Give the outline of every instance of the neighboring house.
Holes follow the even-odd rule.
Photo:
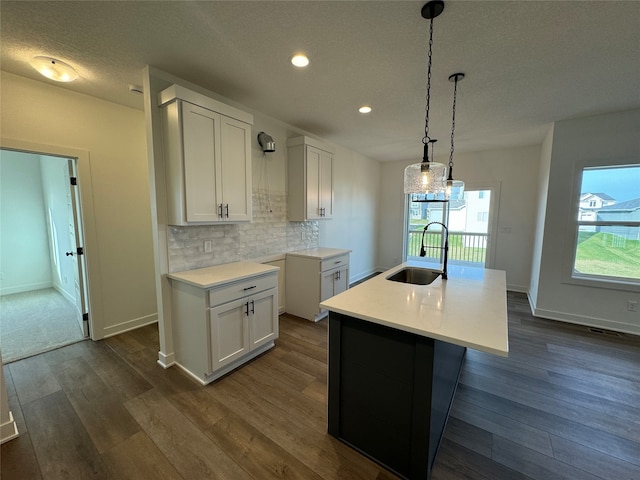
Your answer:
[[[600,209],[597,213],[597,221],[640,221],[640,197],[630,200],[607,206]],[[639,228],[622,226],[602,226],[598,228],[598,232],[611,233],[624,237],[629,240],[640,240],[640,233]]]
[[[596,221],[597,210],[615,204],[616,200],[604,193],[585,193],[580,196],[579,207],[578,220],[589,221]]]

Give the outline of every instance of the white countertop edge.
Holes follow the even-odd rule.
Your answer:
[[[313,258],[321,260],[329,259],[340,255],[349,254],[352,250],[348,249],[344,249],[324,247],[319,247],[307,249],[288,252],[285,255],[292,256],[308,258]]]
[[[409,324],[389,320],[382,315],[376,316],[377,312],[366,312],[367,308],[361,308],[357,305],[362,305],[363,295],[380,295],[380,289],[388,277],[407,266],[417,266],[423,268],[431,268],[423,263],[407,262],[392,268],[373,278],[321,303],[321,307],[328,310],[402,331],[467,347],[480,351],[506,357],[508,356],[508,319],[506,305],[506,277],[502,270],[502,283],[504,283],[504,327],[507,334],[503,341],[496,341],[492,340],[485,343],[476,343],[470,340],[439,333],[438,331],[416,328]],[[436,279],[433,284],[424,286],[392,282],[388,285],[384,285],[385,290],[390,287],[396,296],[399,291],[408,292],[423,292],[441,288],[438,284],[442,282],[452,283],[451,280],[456,280],[455,268],[449,267],[449,280]],[[353,308],[344,301],[349,298],[354,298]],[[457,277],[464,281],[465,276]],[[471,276],[471,282],[476,282]],[[484,279],[480,285],[484,284]],[[403,297],[407,296],[403,292]]]
[[[425,337],[443,341],[457,345],[470,348],[487,353],[489,353],[504,357],[508,357],[508,350],[506,351],[469,342],[455,338],[448,337],[434,332],[427,332],[407,326],[385,321],[381,319],[370,317],[334,307],[330,308],[319,304],[331,312],[343,314],[355,318],[391,328]]]
[[[279,271],[280,267],[255,262],[245,261],[224,264],[187,271],[170,273],[166,274],[168,278],[201,288],[206,289],[232,282],[239,281],[256,276]]]

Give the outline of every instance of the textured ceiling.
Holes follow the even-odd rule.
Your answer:
[[[423,1],[244,1],[168,2],[142,1],[18,2],[0,1],[1,70],[48,82],[28,65],[34,55],[49,55],[72,64],[80,73],[82,79],[62,87],[140,109],[143,99],[128,92],[128,84],[142,84],[142,67],[152,65],[297,127],[381,161],[414,159],[420,155],[424,129],[428,24],[419,14]],[[640,107],[640,1],[463,1],[449,0],[442,15],[434,20],[434,48],[430,131],[440,142],[436,153],[447,153],[449,146],[453,84],[447,81],[450,74],[460,71],[467,75],[459,85],[456,125],[456,151],[470,151],[540,143],[553,121]],[[306,70],[297,70],[288,62],[291,55],[302,50],[312,61]],[[375,108],[368,117],[356,112],[363,103]]]

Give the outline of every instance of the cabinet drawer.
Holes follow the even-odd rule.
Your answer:
[[[210,308],[225,303],[250,295],[272,288],[276,288],[278,281],[276,272],[265,275],[259,276],[210,289],[208,292],[208,304]]]
[[[335,257],[321,261],[320,267],[320,271],[322,272],[349,264],[349,254],[346,254]]]

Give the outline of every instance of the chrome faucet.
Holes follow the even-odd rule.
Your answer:
[[[448,228],[441,222],[434,221],[427,224],[424,228],[422,235],[421,242],[420,257],[426,257],[426,248],[433,248],[437,249],[444,250],[444,259],[443,266],[442,277],[445,281],[448,277],[447,276],[448,246]],[[444,247],[439,247],[425,246],[424,241],[425,234],[430,226],[434,224],[437,224],[442,226],[444,238]]]

